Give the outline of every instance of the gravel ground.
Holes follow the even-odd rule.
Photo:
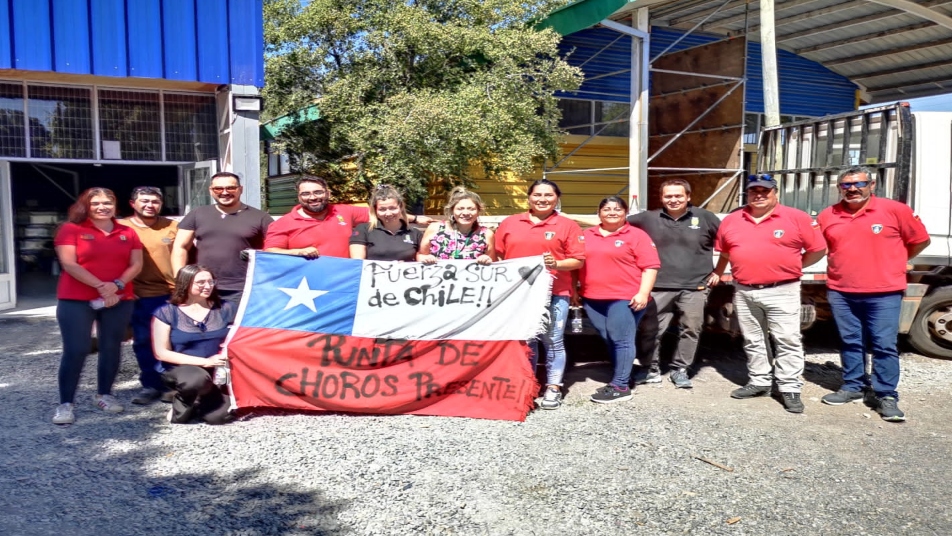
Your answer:
[[[78,396],[77,424],[66,427],[52,425],[60,342],[53,320],[0,319],[0,396],[6,409],[0,416],[4,457],[0,458],[0,535],[236,534],[463,534],[467,535],[618,534],[937,534],[951,534],[952,408],[949,404],[952,363],[903,354],[902,406],[910,420],[902,424],[889,424],[859,403],[834,408],[820,404],[818,398],[839,385],[835,339],[822,330],[809,334],[804,415],[787,414],[776,399],[731,400],[727,393],[746,380],[742,349],[718,337],[702,341],[703,362],[691,390],[675,390],[670,383],[641,387],[627,404],[595,405],[587,397],[609,378],[606,363],[577,364],[569,375],[567,404],[557,411],[536,411],[523,423],[427,417],[264,414],[223,427],[166,424],[167,406],[131,407],[119,416],[101,414],[93,408],[95,362],[89,359]],[[126,403],[137,390],[135,360],[127,346],[116,394]]]

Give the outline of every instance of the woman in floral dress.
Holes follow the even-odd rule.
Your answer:
[[[444,211],[448,220],[430,224],[423,236],[417,260],[429,264],[435,263],[438,259],[454,259],[475,260],[481,264],[488,264],[496,260],[493,237],[493,231],[479,224],[478,217],[484,207],[479,195],[462,187],[456,187],[449,195]]]

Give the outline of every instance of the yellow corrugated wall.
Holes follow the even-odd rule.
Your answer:
[[[599,201],[606,196],[623,193],[627,201],[628,169],[611,171],[578,173],[550,173],[547,178],[557,183],[562,191],[562,212],[573,214],[589,214],[595,212]],[[489,216],[507,215],[527,210],[526,193],[529,184],[542,177],[542,168],[521,176],[512,175],[499,179],[476,178],[474,189],[485,202]],[[620,137],[595,137],[552,171],[585,170],[599,168],[626,168],[628,164],[628,139]],[[442,214],[445,193],[440,192],[435,185],[431,190],[425,207],[427,214]],[[568,155],[590,137],[578,135],[565,136],[561,146],[563,155]]]

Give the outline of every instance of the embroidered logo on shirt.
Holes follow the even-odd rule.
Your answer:
[[[412,239],[410,235],[406,235],[403,241],[406,243],[411,244],[413,243]]]
[[[161,241],[164,244],[170,244],[174,241],[170,238],[169,238],[165,237],[167,238],[162,238]]]
[[[873,234],[880,234],[883,229],[883,225],[881,224],[873,224],[871,227]]]
[[[346,225],[346,222],[342,215],[337,215],[337,217],[339,225]]]
[[[621,247],[624,243],[624,241],[622,240],[615,240],[614,243],[615,247]]]
[[[551,240],[554,238],[555,234],[555,232],[545,232],[544,234],[545,240]]]
[[[699,229],[699,221],[700,221],[698,217],[692,217],[690,221],[690,225],[689,228],[694,230]]]
[[[119,237],[120,241],[126,241],[127,239],[128,238],[124,235],[120,235]]]
[[[94,235],[88,234],[82,234],[81,236],[80,234],[80,239],[87,240],[95,240],[95,239]]]
[[[580,242],[584,242],[585,240],[584,236],[583,235],[579,235],[578,237],[578,241]]]
[[[785,231],[783,230],[775,230],[774,229],[773,234],[774,237],[779,239],[780,238],[784,235]]]
[[[816,228],[820,227],[818,221],[814,220],[811,223],[811,227]]]

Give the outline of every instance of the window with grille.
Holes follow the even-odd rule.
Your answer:
[[[92,102],[90,89],[30,85],[28,89],[28,117],[29,123],[30,157],[39,158],[94,159],[94,139],[92,117]]]
[[[99,101],[100,127],[102,145],[102,159],[153,161],[162,161],[161,118],[158,92],[110,90],[99,90]]]
[[[0,84],[0,156],[15,157],[26,157],[23,91],[22,84]]]
[[[164,97],[164,105],[166,140],[166,159],[170,161],[202,161],[218,157],[218,145],[216,103],[214,96],[173,94],[166,93]]]

